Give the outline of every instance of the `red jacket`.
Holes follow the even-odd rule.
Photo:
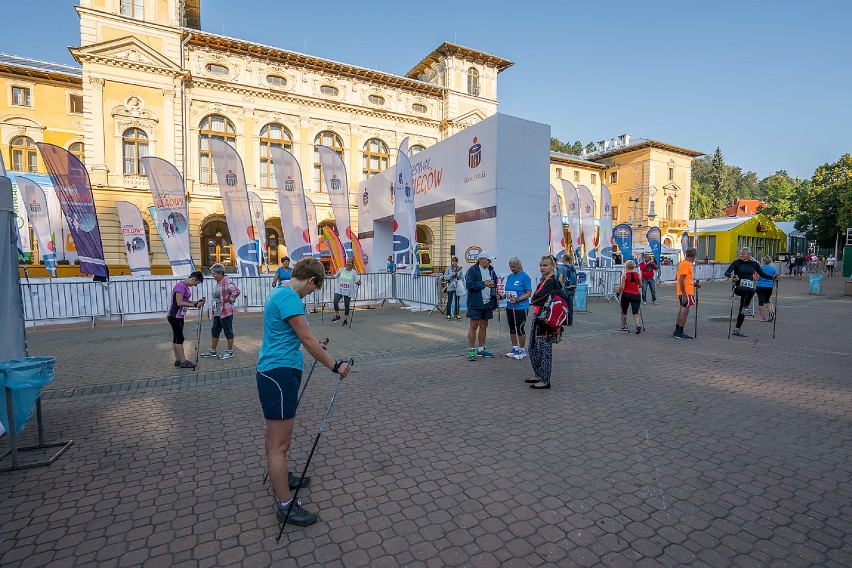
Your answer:
[[[643,280],[644,279],[650,280],[655,278],[655,272],[658,268],[653,260],[649,262],[641,261],[639,266]]]

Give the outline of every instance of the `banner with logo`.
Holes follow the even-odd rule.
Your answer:
[[[594,219],[595,207],[594,201],[590,190],[584,185],[580,184],[578,188],[579,203],[580,209],[580,223],[583,236],[586,264],[590,266],[597,262],[597,256]]]
[[[153,157],[143,157],[141,160],[149,181],[155,210],[151,215],[175,276],[187,277],[195,268],[191,255],[188,225],[188,209],[183,178],[174,165],[164,159]]]
[[[46,268],[52,276],[56,278],[56,263],[57,257],[51,229],[46,194],[38,184],[29,179],[18,176],[16,181],[27,215],[35,233],[39,246],[39,251]]]
[[[689,234],[686,230],[682,233],[681,240],[681,247],[685,257],[686,249],[690,248],[690,239]]]
[[[151,275],[150,259],[143,219],[139,210],[134,204],[126,201],[115,201],[118,213],[129,267],[132,276],[147,276]]]
[[[560,262],[562,257],[566,252],[564,233],[562,223],[563,214],[562,201],[554,186],[550,185],[549,224],[549,252]]]
[[[277,147],[270,147],[270,155],[273,166],[277,200],[279,209],[281,222],[288,254],[294,264],[303,258],[314,255],[313,241],[316,237],[316,227],[311,231],[308,221],[308,214],[300,166],[295,156],[285,149]]]
[[[394,260],[399,265],[418,265],[416,253],[417,245],[415,203],[411,163],[407,154],[408,137],[399,148],[394,177],[394,217],[393,248]]]
[[[341,157],[333,150],[325,146],[319,145],[318,150],[322,172],[340,240],[347,252],[351,249],[351,226],[347,175],[345,165]]]
[[[628,260],[632,259],[632,252],[633,240],[632,229],[630,225],[622,223],[612,229],[612,235],[613,241],[617,246],[625,262]]]
[[[661,231],[659,227],[651,227],[646,234],[647,241],[658,266],[661,266]]]
[[[158,209],[154,206],[149,206],[148,211],[164,249],[167,250],[166,245],[166,237],[163,232],[163,229],[161,225],[158,220]],[[178,275],[174,273],[174,265],[173,268],[173,275]]]
[[[581,259],[581,248],[583,241],[583,237],[580,224],[580,209],[578,191],[572,183],[562,178],[561,183],[565,200],[566,212],[569,222],[569,231],[572,243],[572,254],[575,263],[579,263]]]
[[[612,231],[613,227],[612,208],[611,194],[607,186],[601,183],[601,215],[599,223],[598,232],[600,236],[600,253],[601,261],[600,266],[609,267],[613,265]]]
[[[64,149],[51,144],[37,143],[54,186],[76,247],[81,271],[98,277],[107,278],[108,272],[104,257],[103,248],[93,195],[88,174],[85,167],[79,159]]]
[[[265,219],[262,201],[258,193],[249,191],[249,202],[254,224],[255,232],[257,239],[258,249],[261,251],[263,260],[266,266],[267,273],[269,272],[268,253],[266,239]]]
[[[318,226],[316,206],[310,198],[305,197],[305,202],[307,218],[307,226],[311,243],[311,255],[317,258],[320,258],[320,251],[319,246],[321,239]]]
[[[257,238],[254,231],[244,170],[242,161],[235,149],[224,141],[209,139],[209,145],[214,167],[214,175],[218,182],[226,220],[232,241],[239,274],[243,276],[257,276],[260,262]]]

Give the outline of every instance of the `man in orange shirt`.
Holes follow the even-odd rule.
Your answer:
[[[690,307],[695,305],[695,288],[697,284],[693,279],[693,267],[697,254],[696,248],[688,248],[685,252],[685,260],[679,263],[676,278],[676,290],[679,298],[680,306],[677,317],[676,326],[673,337],[680,339],[690,340],[695,338],[685,333],[684,329],[688,316]]]

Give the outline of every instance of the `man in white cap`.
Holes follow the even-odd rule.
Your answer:
[[[488,320],[493,319],[493,311],[497,306],[496,286],[497,286],[496,274],[491,265],[491,261],[496,260],[496,256],[489,251],[482,251],[478,258],[478,265],[468,270],[465,279],[465,285],[468,293],[467,308],[467,316],[470,320],[468,335],[469,352],[468,361],[476,361],[477,356],[490,358],[495,356],[485,348]],[[477,340],[479,345],[478,351],[474,346]]]

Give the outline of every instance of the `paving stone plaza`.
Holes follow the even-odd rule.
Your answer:
[[[341,388],[311,466],[312,485],[299,494],[307,508],[321,511],[320,522],[306,528],[287,526],[280,544],[270,488],[264,484],[263,423],[253,375],[262,326],[259,314],[236,314],[236,357],[227,361],[201,361],[197,370],[178,374],[172,365],[169,327],[165,320],[41,328],[28,334],[30,354],[57,357],[57,377],[44,397],[45,438],[74,440],[74,445],[50,467],[0,473],[0,563],[1,567],[430,566],[852,566],[852,358],[849,353],[852,298],[842,296],[842,277],[825,278],[823,296],[807,296],[807,282],[781,281],[776,339],[771,325],[748,317],[743,328],[750,336],[727,339],[731,287],[712,283],[699,290],[698,339],[692,342],[672,339],[676,302],[672,285],[659,288],[660,304],[643,306],[646,334],[619,334],[617,305],[593,299],[554,351],[553,389],[534,392],[522,382],[533,374],[527,359],[466,360],[466,321],[448,321],[439,313],[411,313],[390,307],[355,312],[352,330],[331,324],[329,314],[309,314],[315,335],[329,338],[333,356],[355,356],[356,368]],[[301,471],[337,380],[322,368],[314,376],[297,415],[291,467]],[[504,316],[489,327],[489,349],[500,354],[511,349]],[[34,420],[23,434],[24,443],[35,441]]]

